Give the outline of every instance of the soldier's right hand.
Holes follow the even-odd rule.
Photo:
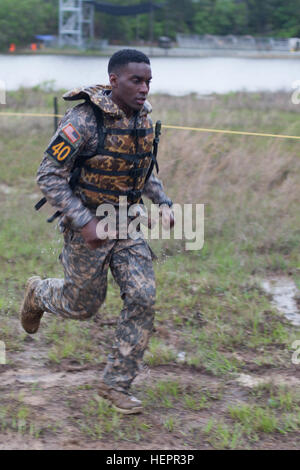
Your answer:
[[[168,230],[174,227],[175,221],[174,211],[169,207],[165,204],[163,204],[160,208],[160,214],[162,218],[162,224],[164,229],[167,230]]]
[[[114,231],[113,233],[103,230],[99,221],[95,216],[92,220],[81,229],[81,234],[85,242],[90,249],[94,250],[104,245],[107,239],[116,239],[116,234]]]

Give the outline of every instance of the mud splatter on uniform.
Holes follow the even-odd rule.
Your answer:
[[[90,207],[84,193],[79,188],[71,189],[68,182],[75,163],[78,158],[95,155],[98,145],[97,122],[91,102],[100,108],[105,119],[109,118],[111,124],[115,121],[123,128],[143,127],[146,120],[151,121],[148,115],[152,108],[147,101],[137,117],[128,118],[118,106],[111,101],[109,87],[96,86],[87,89],[75,90],[63,96],[69,100],[84,98],[87,102],[75,106],[66,113],[50,143],[38,171],[37,181],[48,202],[63,214],[60,223],[64,237],[64,247],[60,257],[64,270],[64,279],[47,279],[40,282],[35,292],[36,300],[41,309],[68,318],[84,320],[96,313],[105,299],[107,286],[107,275],[109,267],[120,288],[120,293],[124,303],[117,326],[114,345],[104,372],[104,382],[120,391],[128,390],[132,381],[137,374],[153,328],[155,293],[155,282],[150,249],[142,236],[136,240],[128,239],[106,240],[103,245],[95,250],[90,250],[85,243],[79,230],[95,216],[95,207]],[[169,200],[165,194],[161,182],[152,174],[144,186],[142,193],[151,199],[153,203],[160,204]],[[66,146],[70,147],[70,151],[65,151]]]

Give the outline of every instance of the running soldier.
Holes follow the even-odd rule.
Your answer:
[[[106,297],[108,268],[120,288],[120,294],[124,304],[117,324],[114,345],[98,387],[99,395],[109,400],[116,409],[125,414],[141,412],[143,403],[130,394],[130,386],[140,369],[144,353],[153,329],[155,294],[155,283],[151,250],[142,235],[134,239],[129,236],[123,238],[119,237],[120,229],[118,224],[115,236],[99,237],[97,210],[103,204],[112,204],[118,213],[120,197],[127,197],[128,207],[141,202],[142,195],[148,196],[153,203],[171,207],[173,202],[165,195],[161,181],[153,175],[152,170],[157,164],[153,150],[154,131],[150,117],[151,105],[146,101],[152,76],[150,62],[147,56],[136,50],[121,50],[111,57],[108,68],[110,86],[95,86],[73,90],[63,96],[68,101],[85,100],[65,113],[45,153],[37,175],[37,182],[47,201],[57,210],[60,217],[60,227],[64,237],[64,245],[60,258],[64,271],[64,279],[45,279],[35,276],[28,280],[20,314],[22,325],[26,332],[32,334],[37,332],[43,313],[47,312],[67,318],[85,320],[95,315]],[[173,212],[169,211],[170,226],[174,223]]]

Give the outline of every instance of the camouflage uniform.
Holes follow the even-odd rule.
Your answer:
[[[128,391],[131,383],[138,372],[153,327],[155,294],[155,283],[151,251],[142,236],[136,240],[126,239],[106,240],[101,247],[94,250],[88,248],[79,232],[95,215],[95,208],[90,208],[77,188],[73,192],[68,183],[74,163],[79,155],[94,155],[97,148],[97,121],[90,105],[86,102],[69,110],[61,121],[58,130],[51,140],[49,148],[66,127],[71,124],[76,131],[76,142],[72,147],[73,153],[60,165],[46,152],[38,171],[37,182],[50,204],[63,213],[60,223],[64,237],[64,246],[60,258],[64,271],[64,279],[47,279],[39,282],[35,295],[37,304],[45,311],[68,318],[85,320],[95,314],[105,299],[107,287],[107,274],[109,267],[120,288],[120,293],[124,303],[117,327],[113,352],[109,357],[103,378],[105,383],[120,391]],[[132,128],[134,118],[127,118],[123,112],[111,99],[106,87],[98,86],[90,89],[94,101],[104,114],[108,113],[116,119],[122,119],[125,126]],[[164,192],[162,183],[152,174],[144,186],[143,194],[150,198],[154,204],[159,204],[169,201]],[[88,98],[84,90],[76,90],[65,95],[65,99]],[[139,114],[139,119],[145,118],[152,109],[147,101]]]

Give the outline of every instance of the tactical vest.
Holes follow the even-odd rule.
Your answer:
[[[85,205],[91,208],[96,208],[102,203],[111,203],[115,205],[119,204],[119,196],[127,196],[129,205],[140,202],[144,184],[150,176],[155,165],[158,174],[159,170],[156,159],[161,127],[161,121],[156,122],[154,139],[152,125],[146,114],[142,116],[136,115],[133,129],[122,127],[122,118],[118,121],[99,108],[97,104],[97,97],[99,92],[111,87],[96,86],[83,89],[76,89],[64,95],[64,99],[72,101],[80,99],[84,99],[89,102],[93,109],[97,123],[98,143],[95,155],[86,157],[78,156],[69,182],[70,186],[82,200]],[[48,200],[44,197],[34,206],[38,211]],[[58,211],[46,221],[50,223],[62,214]]]
[[[118,121],[102,112],[99,108],[91,103],[97,120],[98,146],[95,155],[87,157],[78,158],[76,165],[81,168],[80,175],[76,184],[77,192],[87,207],[96,207],[103,203],[111,203],[118,206],[120,196],[127,196],[129,204],[139,203],[147,176],[156,162],[155,156],[152,151],[153,143],[153,127],[147,116],[140,117],[136,115],[133,128],[122,128],[122,118]],[[141,121],[137,128],[138,117]]]

